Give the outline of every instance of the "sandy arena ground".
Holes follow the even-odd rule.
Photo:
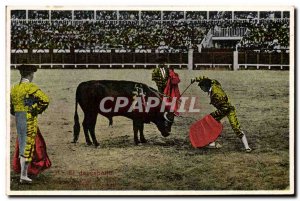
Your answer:
[[[201,109],[201,113],[185,114],[181,118],[176,118],[172,128],[172,134],[166,138],[161,136],[155,125],[151,124],[145,125],[145,136],[149,143],[138,146],[134,145],[132,126],[132,121],[123,117],[115,117],[113,127],[108,127],[108,120],[99,115],[96,127],[96,135],[101,147],[86,146],[82,126],[78,144],[72,144],[73,134],[73,119],[75,103],[75,90],[80,82],[90,80],[112,79],[117,80],[130,80],[144,83],[156,88],[155,84],[151,80],[151,70],[138,69],[134,70],[111,70],[107,69],[91,70],[39,70],[35,75],[34,82],[38,84],[42,90],[50,96],[51,102],[47,111],[39,117],[39,126],[47,144],[48,152],[53,166],[35,178],[32,185],[18,185],[19,176],[11,170],[11,190],[161,190],[284,190],[290,188],[289,175],[289,139],[292,135],[289,131],[289,71],[199,71],[177,70],[181,79],[180,88],[181,92],[189,85],[190,79],[196,76],[203,75],[219,80],[236,108],[242,129],[246,132],[250,146],[255,150],[248,155],[242,151],[242,144],[234,134],[227,119],[223,120],[224,129],[218,141],[224,146],[219,150],[205,149],[196,149],[191,146],[188,136],[189,125],[215,109],[209,103],[209,97],[195,84],[188,89],[185,95],[198,97],[197,107]],[[11,115],[11,146],[10,155],[13,155],[16,136],[15,120]],[[19,71],[11,71],[11,84],[17,83],[19,79]],[[78,109],[81,124],[83,118],[82,110]]]

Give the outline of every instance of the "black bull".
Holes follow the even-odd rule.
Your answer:
[[[77,105],[80,105],[84,113],[84,119],[82,124],[87,145],[92,145],[89,135],[89,133],[95,146],[100,146],[95,135],[95,127],[98,113],[109,119],[110,125],[112,125],[112,116],[123,116],[133,120],[133,124],[134,140],[135,144],[142,143],[147,143],[143,133],[144,123],[148,123],[152,122],[156,125],[162,136],[166,137],[170,135],[172,125],[174,118],[174,114],[167,111],[161,111],[162,98],[159,94],[158,91],[144,84],[130,81],[97,80],[83,82],[78,85],[76,92],[76,101],[74,119],[74,136],[73,143],[76,143],[78,139],[80,131],[80,126],[77,111]],[[143,91],[144,96],[146,103],[149,97],[159,97],[159,106],[151,108],[148,112],[142,112],[134,110],[132,112],[128,111],[134,100],[134,92],[138,92]],[[129,101],[127,108],[126,106],[114,112],[115,100],[118,97],[127,97]],[[108,97],[115,97],[114,101],[108,101],[104,108],[112,108],[112,111],[108,112],[104,112],[99,108],[101,100]],[[138,138],[138,131],[140,134],[140,141]]]

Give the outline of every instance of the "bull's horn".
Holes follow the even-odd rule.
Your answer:
[[[164,112],[164,119],[169,122],[174,122],[170,120],[169,120],[167,116],[168,112]]]

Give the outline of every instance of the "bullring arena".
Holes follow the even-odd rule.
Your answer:
[[[33,81],[51,98],[49,108],[39,118],[39,126],[47,144],[47,150],[53,166],[35,178],[33,185],[22,185],[18,183],[19,176],[10,170],[10,187],[12,191],[33,190],[192,190],[290,190],[290,138],[294,136],[290,132],[290,71],[294,68],[290,64],[289,36],[290,11],[217,12],[159,11],[148,12],[138,11],[72,11],[28,10],[11,10],[11,85],[18,83],[20,78],[16,66],[23,63],[36,64],[39,68]],[[221,149],[193,148],[189,140],[189,125],[215,110],[209,103],[209,97],[196,84],[190,85],[184,96],[197,97],[196,107],[201,109],[199,113],[184,113],[175,119],[170,137],[162,137],[154,124],[145,124],[144,133],[148,143],[135,146],[133,138],[132,121],[124,117],[114,117],[114,124],[110,127],[107,119],[99,115],[95,130],[100,147],[86,146],[82,128],[77,144],[72,144],[75,101],[75,92],[79,83],[89,80],[128,80],[144,83],[153,88],[157,88],[151,77],[152,70],[158,65],[156,58],[165,57],[167,65],[174,67],[181,80],[179,87],[181,92],[188,87],[192,78],[203,75],[220,81],[234,106],[235,105],[242,129],[246,132],[249,143],[253,150],[249,155],[242,150],[242,144],[232,130],[226,117],[222,121],[224,128],[217,141],[223,145]],[[14,117],[10,115],[10,155],[12,160],[17,133]],[[281,30],[256,41],[257,33],[267,34],[262,27]],[[80,124],[83,119],[82,109],[78,109]],[[166,33],[174,25],[173,33]],[[141,31],[148,22],[148,29]],[[120,36],[119,41],[113,34]],[[198,34],[193,36],[190,32]]]

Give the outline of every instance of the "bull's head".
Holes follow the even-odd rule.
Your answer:
[[[157,119],[156,124],[157,128],[158,128],[162,135],[162,136],[166,137],[170,135],[171,129],[171,127],[174,121],[174,113],[168,112],[163,112],[165,113],[161,113]]]

